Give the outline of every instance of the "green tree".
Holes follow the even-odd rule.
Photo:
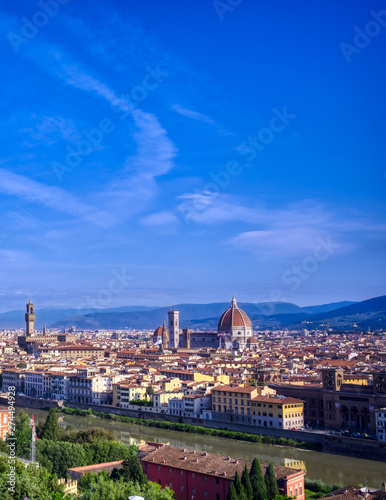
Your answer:
[[[44,425],[41,432],[41,438],[56,442],[60,439],[60,435],[61,433],[60,428],[58,422],[58,417],[56,412],[54,408],[51,408],[47,417]]]
[[[243,484],[246,500],[253,500],[253,490],[251,482],[247,465],[245,463],[245,467],[242,474],[241,480],[242,486]]]
[[[246,500],[244,488],[244,486],[242,485],[240,477],[237,471],[236,470],[235,478],[233,482],[234,484],[236,493],[239,500]]]
[[[266,484],[268,500],[272,500],[277,496],[279,495],[279,491],[275,474],[274,469],[272,464],[271,462],[266,470],[265,477],[265,484]]]
[[[15,484],[10,488],[8,472],[0,473],[0,498],[3,500],[20,500],[24,495],[31,500],[60,500],[64,499],[63,490],[63,486],[58,484],[57,477],[50,475],[44,467],[37,468],[34,464],[26,468],[23,463],[20,469],[16,468],[17,474]]]
[[[130,456],[124,460],[122,464],[122,468],[120,472],[120,476],[126,481],[134,481],[138,483],[142,486],[147,483],[147,478],[144,472],[138,456]]]
[[[250,478],[253,490],[253,500],[267,500],[267,491],[260,463],[256,457],[252,463],[250,474]]]
[[[31,439],[32,433],[29,422],[30,422],[30,418],[28,414],[22,409],[15,420],[15,427],[14,434],[9,434],[7,440],[7,444],[15,444],[15,453],[17,457],[24,458],[30,458],[31,443]]]
[[[155,392],[153,387],[150,385],[146,387],[146,397],[152,398],[151,397],[153,396],[154,392]]]
[[[234,482],[231,482],[230,485],[229,491],[227,496],[227,500],[238,500],[238,498],[235,487]]]

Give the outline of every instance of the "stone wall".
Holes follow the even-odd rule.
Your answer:
[[[322,452],[350,456],[372,460],[382,461],[386,461],[386,443],[382,443],[378,441],[346,437],[332,436],[326,436],[325,435]]]

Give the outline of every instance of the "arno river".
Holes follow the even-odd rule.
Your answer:
[[[305,468],[309,479],[320,479],[329,484],[341,482],[347,485],[365,484],[367,479],[369,487],[380,488],[383,481],[386,481],[386,463],[303,450],[274,446],[266,444],[247,443],[228,439],[181,432],[110,421],[89,417],[59,414],[59,423],[64,429],[67,425],[71,425],[77,430],[85,430],[91,427],[98,427],[110,430],[115,435],[117,440],[121,441],[127,445],[134,444],[143,444],[147,441],[162,443],[184,448],[188,448],[252,460],[256,456],[263,462],[271,462],[276,465],[283,465],[298,468]],[[48,411],[23,409],[30,414],[34,414],[36,422],[47,417]]]

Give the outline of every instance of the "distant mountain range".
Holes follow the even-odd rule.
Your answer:
[[[238,303],[239,307],[247,313],[251,320],[254,328],[264,329],[289,328],[304,328],[311,329],[330,327],[336,329],[346,329],[350,330],[386,328],[386,295],[357,303],[348,301],[307,307],[300,307],[292,303],[280,302],[246,303]],[[162,324],[167,318],[168,307],[127,306],[123,307],[97,310],[61,309],[52,308],[36,309],[36,328],[41,329],[45,323],[47,327],[64,329],[73,326],[83,329],[122,329],[126,328],[141,329],[154,329]],[[230,306],[229,302],[206,304],[178,304],[173,307],[180,312],[180,328],[216,330],[219,317]],[[11,311],[0,315],[0,329],[11,328],[24,328],[24,311]]]

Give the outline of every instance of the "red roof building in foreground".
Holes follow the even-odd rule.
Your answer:
[[[210,453],[163,445],[156,445],[157,447],[154,451],[141,458],[142,466],[149,480],[157,483],[164,487],[168,486],[173,489],[177,500],[195,499],[226,500],[230,484],[235,479],[236,470],[241,478],[245,465],[250,469],[253,462],[248,460],[238,459]],[[303,470],[279,466],[274,466],[275,475],[278,483],[280,494],[289,496],[297,500],[304,500],[304,478],[305,474]],[[268,464],[261,464],[262,470],[264,475]]]
[[[5,440],[7,435],[10,431],[10,425],[11,421],[10,412],[7,406],[0,406],[0,439]]]
[[[220,344],[228,348],[234,348],[240,350],[244,350],[246,346],[248,338],[252,337],[252,324],[247,314],[238,307],[235,296],[233,296],[230,307],[222,314],[218,324],[218,331],[220,338]]]

